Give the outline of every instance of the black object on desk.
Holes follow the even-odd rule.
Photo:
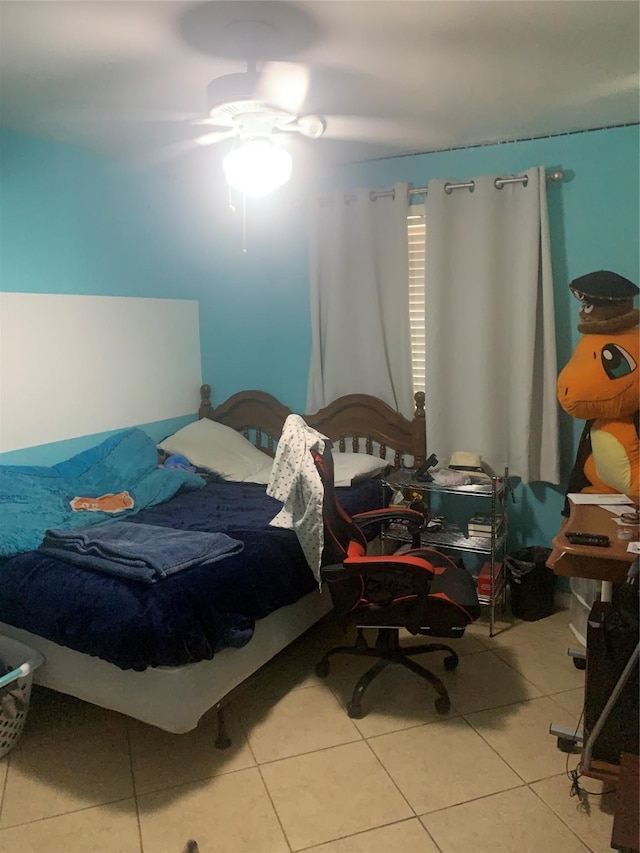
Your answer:
[[[415,479],[421,482],[432,482],[433,478],[429,472],[429,469],[434,467],[438,464],[438,460],[435,454],[431,454],[424,463],[424,464],[417,469],[413,475]]]
[[[571,544],[592,546],[599,547],[608,547],[610,543],[609,535],[570,531],[565,534],[567,539]]]

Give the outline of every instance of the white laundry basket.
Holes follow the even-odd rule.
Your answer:
[[[10,713],[4,709],[0,702],[0,758],[7,754],[16,744],[24,728],[28,711],[33,679],[33,671],[44,662],[44,657],[37,651],[16,640],[0,635],[0,663],[4,666],[0,673],[0,701],[5,691],[12,691],[17,689],[21,695],[15,705],[15,713]],[[5,676],[4,672],[7,668],[11,669]]]

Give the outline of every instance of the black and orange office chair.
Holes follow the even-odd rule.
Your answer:
[[[378,661],[357,682],[346,710],[351,718],[363,717],[362,701],[365,691],[374,678],[390,664],[400,664],[428,681],[437,693],[435,708],[442,715],[449,711],[451,703],[443,682],[432,672],[411,659],[416,655],[439,651],[447,652],[443,665],[448,671],[458,666],[458,656],[451,646],[432,643],[401,647],[399,639],[399,630],[405,627],[411,634],[453,639],[461,637],[467,625],[479,618],[480,610],[474,580],[466,570],[435,549],[420,547],[420,532],[428,520],[426,512],[408,508],[389,508],[348,516],[335,495],[331,447],[328,441],[323,454],[311,451],[324,487],[323,517],[324,523],[324,543],[321,576],[328,586],[336,614],[345,618],[357,627],[357,638],[353,646],[339,646],[328,651],[316,667],[317,676],[328,676],[331,657],[336,654],[377,657]],[[391,520],[400,520],[406,523],[413,539],[412,549],[387,556],[367,556],[367,540],[363,529],[372,524],[378,525]],[[369,647],[362,630],[367,627],[378,628],[376,647]]]

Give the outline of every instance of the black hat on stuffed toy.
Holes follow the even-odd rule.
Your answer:
[[[636,285],[619,274],[609,271],[596,271],[574,279],[570,284],[570,289],[580,301],[578,331],[584,334],[614,334],[632,328],[640,322],[640,310],[633,307],[634,298],[640,291]]]

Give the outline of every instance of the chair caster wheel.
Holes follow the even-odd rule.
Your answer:
[[[443,715],[449,712],[451,705],[450,700],[445,697],[438,697],[435,701],[435,708],[438,714]]]
[[[360,705],[355,705],[350,701],[347,705],[347,712],[349,717],[355,719],[361,719],[364,715],[362,709]]]
[[[579,670],[586,670],[586,658],[573,658],[573,663],[575,668]]]
[[[321,678],[325,678],[329,675],[330,667],[329,661],[323,660],[316,664],[315,671],[316,675]]]
[[[575,741],[569,738],[557,737],[557,748],[561,751],[568,754],[573,753],[576,745]]]
[[[458,666],[459,660],[458,658],[453,656],[454,655],[450,655],[445,658],[443,662],[445,670],[449,671],[454,669]]]

